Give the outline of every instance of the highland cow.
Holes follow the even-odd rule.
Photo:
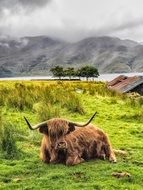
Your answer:
[[[31,130],[38,129],[39,129],[40,132],[44,134],[44,136],[42,140],[41,147],[40,156],[43,161],[47,163],[51,162],[52,163],[57,163],[59,162],[66,163],[66,165],[74,165],[84,161],[85,160],[95,158],[108,157],[110,161],[116,162],[116,158],[113,151],[111,144],[106,134],[100,129],[92,125],[89,125],[96,113],[91,117],[91,119],[85,124],[80,124],[68,121],[64,119],[58,118],[51,119],[49,120],[32,127],[26,118],[25,117],[26,122]],[[62,142],[66,144],[65,148],[61,149],[57,149],[57,144],[61,144]]]
[[[40,153],[40,157],[45,163],[49,163],[51,158],[52,151],[54,150],[54,147],[56,143],[60,137],[64,137],[65,135],[70,133],[76,129],[77,128],[84,127],[88,125],[92,120],[94,117],[96,113],[90,118],[90,119],[87,123],[83,124],[80,124],[65,120],[66,119],[58,118],[54,118],[47,121],[45,121],[36,125],[32,127],[29,122],[24,116],[24,118],[28,126],[31,130],[39,129],[39,132],[44,134],[41,144]],[[59,162],[58,159],[57,162]],[[62,158],[62,155],[61,156]]]

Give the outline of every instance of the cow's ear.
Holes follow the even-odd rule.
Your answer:
[[[48,134],[48,129],[47,124],[46,126],[42,126],[39,128],[39,132],[44,134]]]
[[[75,125],[73,123],[69,123],[68,126],[69,126],[68,133],[69,133],[75,130]]]

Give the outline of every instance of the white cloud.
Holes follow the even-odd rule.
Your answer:
[[[7,6],[2,6],[1,11],[2,16],[0,20],[0,25],[1,33],[4,34],[19,36],[38,35],[48,35],[54,37],[62,38],[68,40],[78,40],[89,36],[110,35],[116,36],[122,38],[126,38],[141,41],[143,41],[143,36],[142,32],[143,26],[143,13],[142,9],[143,5],[143,0],[78,0],[51,0],[49,4],[47,0],[42,0],[40,5],[39,0],[31,0],[28,5],[26,0],[19,0],[19,2],[24,2],[17,6],[16,12],[10,10],[13,10],[8,3]]]

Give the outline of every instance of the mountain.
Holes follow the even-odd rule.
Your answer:
[[[34,37],[25,37],[17,39],[12,38],[8,37],[0,37],[0,77],[12,76],[43,75],[48,75],[51,67],[58,65],[66,67],[80,67],[86,65],[91,65],[97,67],[100,73],[111,73],[134,72],[143,72],[143,44],[139,43],[129,40],[122,40],[118,38],[114,38],[105,36],[101,37],[92,37],[84,39],[75,43],[71,43],[55,39],[50,38],[46,36],[38,36]]]

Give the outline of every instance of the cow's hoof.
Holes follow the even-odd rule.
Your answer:
[[[85,161],[82,157],[81,160],[81,162],[84,162]]]
[[[109,161],[112,163],[117,163],[117,162],[116,158],[109,158]]]
[[[117,163],[117,160],[110,160],[111,163]]]
[[[99,157],[101,158],[99,159],[106,160],[106,155],[104,154],[103,154]]]

